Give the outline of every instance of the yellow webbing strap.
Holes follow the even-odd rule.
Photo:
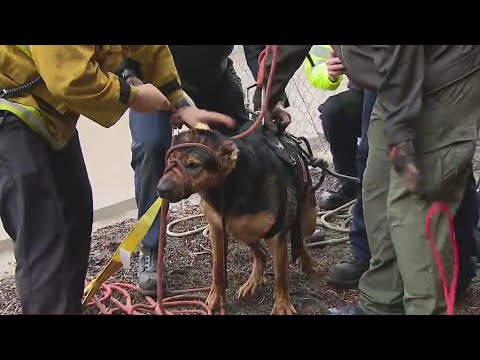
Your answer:
[[[161,208],[162,203],[162,199],[158,198],[149,209],[137,222],[133,228],[118,247],[111,260],[96,278],[94,279],[85,287],[84,292],[85,296],[83,302],[83,306],[89,303],[102,284],[111,276],[123,267],[126,268],[130,268],[130,259],[131,255],[139,245],[146,235],[153,223]]]

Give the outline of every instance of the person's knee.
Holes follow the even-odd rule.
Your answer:
[[[326,137],[331,137],[332,133],[335,129],[342,122],[338,121],[342,111],[340,102],[336,96],[331,96],[319,107],[321,123]]]

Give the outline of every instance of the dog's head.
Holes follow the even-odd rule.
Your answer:
[[[235,142],[216,131],[201,129],[194,129],[177,135],[173,139],[173,146],[184,144],[188,144],[187,147],[174,148],[170,153],[167,160],[167,164],[171,164],[172,169],[166,171],[160,180],[157,186],[157,192],[159,196],[173,203],[180,201],[187,198],[192,194],[206,192],[210,189],[218,186],[223,179],[235,168],[238,154],[238,149]],[[198,144],[204,145],[204,147],[196,145]],[[210,150],[206,149],[207,146]]]

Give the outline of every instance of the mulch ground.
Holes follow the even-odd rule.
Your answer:
[[[318,249],[311,249],[322,275],[320,279],[312,280],[303,275],[297,265],[289,265],[289,275],[291,297],[298,313],[311,315],[322,314],[327,308],[338,307],[353,303],[357,300],[358,294],[357,290],[340,290],[326,284],[324,278],[331,266],[350,256],[348,243],[342,244]],[[168,238],[166,250],[166,266],[168,286],[169,291],[209,286],[211,281],[211,254],[209,240],[200,234],[179,238]],[[230,240],[228,258],[228,269],[227,312],[232,315],[269,314],[273,305],[273,271],[271,255],[268,260],[266,272],[267,284],[257,295],[247,300],[236,299],[236,291],[247,279],[251,270],[252,260],[248,248],[241,243]],[[96,276],[109,260],[121,241],[134,226],[135,221],[132,219],[97,231],[93,235],[89,271],[89,276]],[[21,314],[21,309],[17,295],[14,276],[0,280],[0,314]],[[477,276],[467,297],[458,307],[457,314],[480,314],[480,281]],[[130,270],[121,269],[107,282],[135,283],[138,254],[138,250],[132,255]],[[192,229],[205,224],[204,218],[183,222],[172,230],[179,232]],[[180,212],[171,212],[171,219],[200,213],[198,206],[189,206]],[[338,238],[341,234],[327,230],[327,239]],[[327,178],[323,188],[331,188],[331,179]],[[87,309],[86,314],[94,313],[94,309]],[[314,172],[313,177],[318,179],[318,173]],[[137,294],[131,294],[138,299]]]

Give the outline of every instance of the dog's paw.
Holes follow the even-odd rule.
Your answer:
[[[225,291],[219,291],[216,287],[212,287],[208,296],[206,300],[206,305],[210,307],[212,310],[217,308],[219,306],[223,308],[226,304],[226,300]]]
[[[301,271],[308,277],[314,279],[316,279],[322,276],[322,274],[320,270],[317,266],[313,265],[315,266],[310,266],[306,268],[301,268]]]
[[[278,299],[280,300],[274,302],[274,306],[271,312],[271,315],[294,315],[297,313],[296,310],[290,300],[286,299]]]
[[[263,276],[259,278],[252,276],[250,276],[248,280],[240,287],[237,293],[237,298],[242,298],[250,296],[253,296],[259,288],[263,286],[266,282],[265,278]]]

